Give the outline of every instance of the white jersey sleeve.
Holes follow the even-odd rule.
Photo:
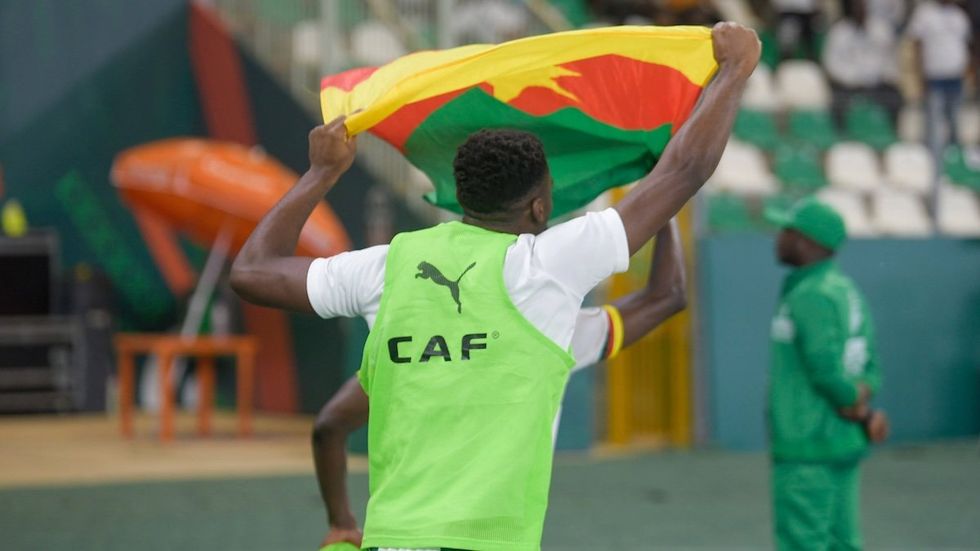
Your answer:
[[[579,309],[588,292],[611,274],[627,270],[629,263],[629,256],[625,230],[618,213],[613,208],[596,213],[590,213],[553,227],[538,235],[522,234],[510,248],[504,264],[504,280],[513,303],[531,323],[565,350],[571,342]]]
[[[608,315],[605,310],[599,307],[588,307],[580,309],[576,322],[571,344],[572,354],[575,360],[575,364],[572,370],[576,371],[594,364],[604,359],[608,343],[610,326]]]
[[[625,227],[616,209],[609,208],[599,212],[591,212],[550,228],[535,238],[534,260],[557,281],[575,295],[583,297],[600,282],[613,274],[625,271],[629,266],[629,255]]]
[[[327,258],[317,258],[312,262],[307,275],[307,290],[310,303],[316,313],[323,318],[344,317],[365,317],[370,327],[376,317],[384,282],[386,256],[388,251],[388,245],[380,245],[365,249],[346,252]]]

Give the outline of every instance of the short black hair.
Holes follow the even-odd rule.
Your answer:
[[[481,130],[469,136],[458,149],[453,163],[457,200],[464,210],[486,214],[505,210],[518,200],[522,198],[543,182],[549,171],[542,144],[536,136],[526,132],[514,130]]]

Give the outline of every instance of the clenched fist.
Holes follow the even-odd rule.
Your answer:
[[[345,122],[346,117],[341,116],[324,125],[315,127],[309,134],[309,156],[311,168],[318,168],[327,169],[338,173],[346,171],[352,164],[356,150],[356,138],[348,137]]]
[[[728,22],[721,22],[712,27],[712,39],[715,58],[720,67],[731,67],[746,77],[753,71],[759,60],[761,52],[761,44],[755,31],[736,23]]]

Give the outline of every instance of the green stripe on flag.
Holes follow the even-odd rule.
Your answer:
[[[633,182],[647,174],[663,151],[671,135],[671,124],[665,124],[652,130],[625,130],[605,124],[573,108],[566,108],[542,117],[534,116],[499,101],[477,87],[449,102],[433,113],[416,128],[405,144],[405,154],[413,164],[428,175],[437,190],[425,198],[437,206],[459,213],[461,209],[456,201],[452,164],[457,147],[472,133],[485,128],[514,128],[530,132],[538,136],[543,143],[554,182],[554,218],[583,206],[608,189]]]

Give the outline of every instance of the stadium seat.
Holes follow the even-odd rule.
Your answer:
[[[762,195],[774,192],[777,188],[775,179],[769,170],[764,156],[760,150],[752,145],[730,140],[723,154],[715,173],[711,177],[712,185],[721,191],[728,191],[746,195]]]
[[[801,142],[813,145],[821,150],[826,150],[838,141],[838,136],[829,112],[825,110],[808,110],[806,111],[793,111],[789,117],[789,126],[790,136]]]
[[[292,53],[293,63],[310,67],[317,67],[321,60],[320,39],[320,28],[316,21],[302,21],[293,26],[292,41]]]
[[[721,193],[714,195],[707,196],[708,226],[713,231],[720,232],[749,231],[756,228],[748,206],[745,199],[736,195],[728,193]]]
[[[879,234],[908,237],[925,237],[932,234],[932,224],[921,199],[914,194],[898,190],[884,188],[876,191],[872,197],[872,222]]]
[[[370,66],[380,66],[408,53],[397,36],[384,24],[378,21],[370,20],[357,25],[351,33],[351,48],[353,56],[358,63]]]
[[[874,150],[865,144],[857,142],[841,142],[833,146],[828,152],[826,162],[826,173],[831,185],[857,191],[872,191],[881,185],[880,163]]]
[[[919,107],[905,106],[899,113],[897,129],[899,139],[904,142],[925,142],[925,123],[923,110]]]
[[[976,105],[965,104],[960,109],[958,115],[958,135],[959,143],[974,145],[980,142],[980,110]]]
[[[740,140],[754,145],[768,151],[775,147],[781,141],[777,130],[774,116],[768,112],[743,109],[737,115],[734,125],[733,132],[734,136]]]
[[[801,197],[795,195],[784,193],[778,193],[765,197],[763,203],[764,210],[775,209],[785,211],[790,209]]]
[[[954,183],[970,187],[980,192],[980,153],[974,148],[964,149],[954,144],[946,148],[943,158],[943,171]]]
[[[815,62],[803,60],[793,60],[781,62],[776,71],[776,87],[782,104],[790,109],[809,110],[826,110],[830,103],[830,90],[822,70]]]
[[[763,212],[771,210],[786,212],[801,198],[801,196],[788,193],[777,193],[764,198],[763,203]],[[761,222],[763,227],[771,231],[777,231],[779,228],[764,218]]]
[[[817,197],[835,209],[843,217],[849,237],[870,237],[875,236],[876,232],[869,219],[862,195],[853,191],[828,187],[819,191]]]
[[[760,64],[764,64],[774,69],[781,61],[781,56],[778,37],[773,29],[768,29],[763,27],[758,33],[761,44],[761,50]]]
[[[849,139],[866,143],[879,151],[896,142],[897,138],[887,111],[880,105],[865,101],[853,102],[846,114],[845,126]]]
[[[776,93],[770,68],[763,64],[759,64],[749,79],[744,93],[742,99],[742,106],[746,109],[757,111],[770,112],[778,110],[780,106],[778,97]]]
[[[898,188],[920,194],[928,193],[932,187],[933,180],[936,176],[935,167],[932,156],[928,149],[922,143],[895,143],[886,150],[884,156],[885,172],[887,182]]]
[[[732,21],[753,28],[759,28],[763,27],[764,23],[756,14],[753,8],[750,4],[750,0],[727,0],[723,2],[712,2],[713,9],[717,10],[721,20],[726,21]],[[585,3],[584,0],[579,0],[580,2]]]
[[[825,186],[827,183],[817,150],[811,146],[785,145],[777,149],[773,159],[773,169],[777,177],[783,184],[785,189],[803,192],[811,192]]]
[[[938,196],[937,225],[941,233],[959,237],[980,237],[980,203],[975,193],[966,188],[954,186],[945,182],[940,188]]]

